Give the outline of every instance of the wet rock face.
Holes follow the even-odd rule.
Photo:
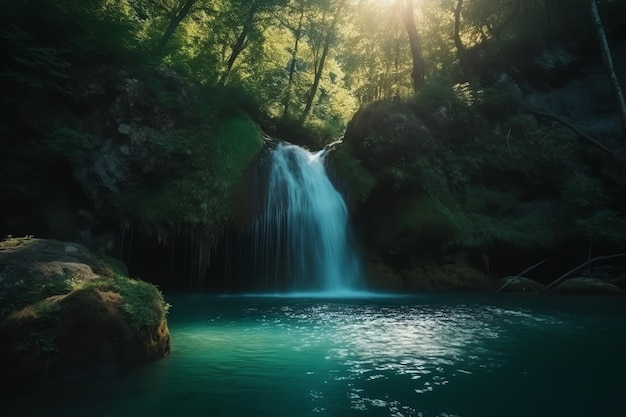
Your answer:
[[[183,79],[171,71],[161,68],[151,74],[151,81],[143,80],[118,68],[104,66],[80,71],[68,81],[62,96],[43,97],[37,102],[46,110],[35,114],[31,111],[17,116],[6,127],[6,139],[0,145],[0,198],[10,203],[0,208],[0,236],[26,234],[80,241],[89,245],[90,235],[81,240],[81,233],[88,235],[94,231],[94,221],[106,219],[121,192],[151,181],[152,176],[158,175],[155,138],[178,125],[190,101]],[[26,130],[22,119],[33,119]]]
[[[88,142],[85,146],[84,158],[72,162],[75,177],[91,201],[98,204],[116,196],[120,191],[138,183],[145,182],[145,177],[150,175],[155,168],[154,138],[166,131],[175,127],[179,116],[189,98],[182,79],[172,72],[164,69],[159,72],[161,83],[167,86],[166,90],[180,106],[176,109],[164,106],[161,99],[144,83],[120,71],[113,71],[101,81],[97,81],[97,73],[91,76],[77,89],[75,98],[85,106],[93,109],[94,117],[78,120],[88,137]],[[101,107],[102,101],[107,105]]]
[[[161,358],[169,352],[169,332],[165,318],[165,304],[158,290],[145,282],[133,281],[118,275],[83,246],[73,243],[49,240],[21,238],[0,242],[0,340],[0,366],[5,380],[18,383],[44,378],[112,373]]]

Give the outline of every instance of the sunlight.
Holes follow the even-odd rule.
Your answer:
[[[381,6],[386,7],[391,6],[399,0],[367,0],[365,3],[373,4],[377,4]]]

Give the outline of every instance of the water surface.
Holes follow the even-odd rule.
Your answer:
[[[303,297],[224,297],[197,295],[181,295],[166,297],[172,306],[169,318],[173,353],[163,360],[122,376],[56,383],[3,400],[4,409],[17,416],[188,416],[437,416],[446,417],[535,416],[626,416],[626,305],[624,297],[607,298],[477,294],[432,294],[406,297],[315,298]]]

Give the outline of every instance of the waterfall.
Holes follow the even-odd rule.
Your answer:
[[[298,146],[282,142],[270,151],[265,203],[262,213],[256,217],[253,227],[253,258],[256,287],[268,290],[283,288],[296,291],[319,291],[336,293],[353,289],[357,286],[361,272],[360,265],[352,244],[349,228],[347,207],[340,193],[336,190],[326,174],[324,160],[327,150],[312,153]]]

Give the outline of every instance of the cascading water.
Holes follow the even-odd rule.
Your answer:
[[[300,291],[319,291],[337,294],[357,287],[361,272],[359,263],[350,238],[347,207],[340,193],[336,190],[326,174],[324,159],[327,151],[323,150],[313,153],[293,144],[279,143],[270,153],[268,181],[263,212],[255,219],[253,227],[253,258],[256,280],[255,287],[270,290],[279,288]]]

